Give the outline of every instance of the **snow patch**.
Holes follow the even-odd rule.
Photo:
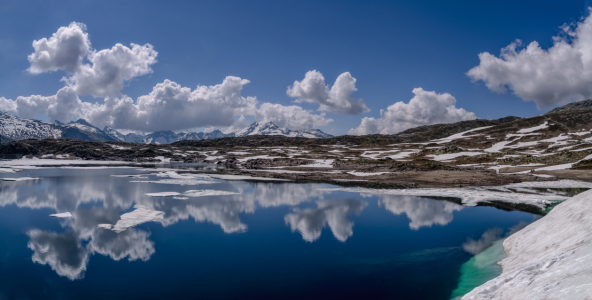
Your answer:
[[[534,127],[522,129],[517,132],[517,133],[521,134],[524,133],[528,133],[536,131],[547,128],[549,127],[547,121],[546,121],[542,124]]]

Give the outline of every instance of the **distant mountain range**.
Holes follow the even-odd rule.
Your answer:
[[[169,144],[177,141],[188,140],[199,140],[220,138],[227,137],[240,137],[252,135],[279,135],[291,137],[324,138],[329,138],[333,136],[316,129],[302,130],[292,130],[285,128],[280,128],[272,122],[262,123],[255,122],[246,128],[225,134],[219,130],[215,130],[207,133],[201,132],[193,132],[187,133],[183,132],[177,133],[170,131],[157,131],[149,134],[143,135],[131,133],[125,135],[108,126],[101,130],[82,119],[65,124],[57,121],[53,123],[44,122],[39,120],[19,118],[4,112],[0,112],[0,131],[3,141],[12,140],[58,138],[72,138],[90,141],[102,142],[107,141],[119,141],[149,144]]]

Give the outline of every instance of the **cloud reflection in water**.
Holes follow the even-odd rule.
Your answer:
[[[353,199],[337,200],[321,201],[317,202],[318,209],[307,209],[301,210],[295,209],[293,213],[289,214],[284,217],[285,222],[290,226],[292,231],[299,231],[302,235],[303,239],[308,242],[312,242],[318,239],[321,234],[322,228],[328,225],[332,232],[335,238],[344,243],[349,237],[353,235],[353,227],[354,223],[346,218],[354,214],[359,215],[369,203]]]
[[[95,254],[107,256],[114,260],[148,261],[156,251],[154,242],[150,240],[150,232],[135,227],[119,233],[97,227],[98,224],[115,224],[123,213],[130,210],[135,205],[142,205],[152,209],[164,212],[164,218],[155,221],[166,227],[191,218],[196,222],[206,222],[218,225],[226,233],[239,233],[248,231],[248,226],[240,220],[240,214],[255,213],[256,209],[286,206],[295,208],[284,216],[284,223],[294,231],[299,231],[305,241],[312,242],[320,238],[323,228],[328,227],[337,240],[344,242],[353,235],[352,216],[360,214],[368,206],[367,202],[354,199],[324,199],[328,192],[319,190],[323,185],[314,184],[272,183],[268,182],[256,183],[237,181],[218,181],[215,189],[238,192],[238,195],[209,196],[179,200],[171,198],[153,198],[145,196],[148,184],[128,182],[134,178],[110,177],[98,181],[96,177],[84,175],[91,171],[85,170],[82,176],[48,177],[36,182],[18,182],[0,183],[0,206],[14,205],[33,209],[48,208],[59,212],[70,211],[74,216],[66,220],[58,220],[66,232],[51,232],[33,229],[28,232],[29,240],[28,247],[33,250],[32,259],[36,263],[48,265],[59,275],[73,280],[83,278],[90,257]],[[379,205],[397,215],[405,213],[410,220],[409,228],[415,229],[436,224],[445,225],[451,221],[453,212],[461,210],[462,206],[453,203],[409,196],[405,197],[384,195],[379,198]],[[298,205],[314,200],[317,208],[297,209]],[[196,188],[179,186],[170,189],[180,192]]]
[[[389,211],[396,215],[400,215],[404,212],[410,220],[409,228],[416,230],[422,227],[430,227],[435,224],[444,226],[451,222],[453,218],[453,212],[462,210],[463,206],[448,201],[427,199],[422,197],[408,196],[382,195],[384,196],[380,196],[379,205],[383,206]]]

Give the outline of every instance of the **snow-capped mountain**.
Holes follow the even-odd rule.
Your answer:
[[[169,131],[157,131],[150,134],[144,136],[144,140],[143,143],[148,144],[169,144],[174,142],[178,140],[179,137],[185,135],[185,133],[174,133],[173,131],[167,130]]]
[[[115,140],[120,141],[126,141],[126,135],[121,134],[121,133],[114,129],[108,126],[106,126],[103,130],[104,132]]]
[[[328,138],[333,136],[328,134],[327,134],[318,129],[300,130],[292,130],[285,128],[281,128],[276,125],[272,122],[262,123],[255,122],[248,127],[231,133],[234,137],[241,137],[251,135],[281,135],[291,137],[321,138]]]
[[[124,136],[124,138],[125,142],[136,143],[144,143],[145,136],[143,135],[132,133],[128,133],[128,134]]]
[[[213,139],[227,137],[240,137],[252,135],[281,135],[291,137],[322,138],[328,138],[332,136],[317,129],[301,130],[292,130],[285,128],[280,128],[272,122],[262,123],[255,122],[246,128],[225,134],[219,130],[215,130],[207,133],[202,132],[178,133],[171,131],[158,131],[145,135],[131,133],[124,135],[111,127],[107,126],[102,130],[92,125],[83,119],[64,124],[57,121],[53,123],[49,123],[38,120],[20,118],[0,111],[0,133],[4,138],[8,138],[14,140],[31,139],[62,138],[73,138],[91,141],[120,141],[149,144],[169,144],[177,141],[188,140],[194,140]]]
[[[121,141],[117,136],[117,134],[121,135],[120,133],[112,129],[110,134],[92,125],[83,119],[78,119],[80,120],[70,122],[70,123],[63,125],[69,127],[92,133],[104,140],[109,141]],[[114,136],[113,132],[117,132]]]
[[[72,124],[50,123],[38,120],[20,118],[4,112],[0,112],[0,134],[5,137],[15,140],[31,139],[64,138],[74,138],[91,141],[99,141],[97,142],[112,140],[110,139],[106,139],[102,131],[95,132],[94,129],[86,128],[91,131],[83,129],[86,125],[77,123],[73,125]]]
[[[261,123],[255,122],[246,128],[225,134],[218,129],[208,133],[201,132],[179,133],[175,133],[171,131],[159,131],[143,136],[139,135],[129,136],[133,134],[125,135],[125,140],[128,142],[134,142],[150,144],[166,144],[184,140],[196,140],[213,139],[227,137],[241,137],[251,135],[279,135],[291,137],[322,138],[328,138],[333,136],[316,129],[300,130],[292,130],[285,128],[280,128],[272,122]]]
[[[60,138],[62,136],[63,126],[36,120],[23,119],[0,111],[0,134],[5,137],[15,140],[28,139]]]
[[[195,140],[212,139],[226,137],[230,136],[229,134],[225,134],[219,130],[215,130],[213,131],[208,133],[200,132],[192,132],[181,135],[177,140],[177,141],[188,140]]]

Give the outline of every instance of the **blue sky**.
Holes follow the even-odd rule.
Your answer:
[[[380,111],[399,101],[409,102],[416,87],[439,94],[450,93],[456,100],[455,107],[474,113],[476,117],[488,119],[514,115],[524,117],[538,115],[565,101],[580,100],[573,96],[537,110],[537,102],[525,101],[510,90],[501,94],[495,93],[480,80],[473,82],[466,73],[480,64],[479,53],[486,52],[499,57],[500,49],[520,38],[525,45],[536,40],[544,50],[554,45],[552,37],[562,33],[560,26],[586,17],[590,1],[166,1],[4,1],[0,6],[0,96],[9,99],[33,95],[52,96],[66,84],[59,80],[68,74],[63,70],[33,74],[27,71],[31,64],[26,57],[34,52],[32,41],[48,38],[60,28],[74,22],[84,23],[94,50],[108,49],[119,43],[131,48],[130,43],[142,45],[149,43],[158,54],[150,74],[138,76],[126,82],[121,94],[135,99],[152,91],[153,87],[167,79],[192,89],[199,85],[209,86],[222,83],[227,75],[250,80],[241,90],[242,96],[256,97],[259,104],[266,102],[288,106],[298,105],[314,114],[320,114],[318,104],[311,101],[293,102],[299,97],[289,97],[285,91],[297,81],[302,81],[308,71],[319,70],[330,87],[340,74],[348,71],[356,80],[353,98],[362,98],[370,112],[352,115],[327,111],[324,117],[334,120],[319,128],[333,134],[344,134],[359,125],[363,117],[380,118]],[[103,104],[103,98],[80,94],[81,101]],[[42,113],[35,113],[37,118],[50,119]],[[254,121],[257,116],[245,115],[248,121]]]

